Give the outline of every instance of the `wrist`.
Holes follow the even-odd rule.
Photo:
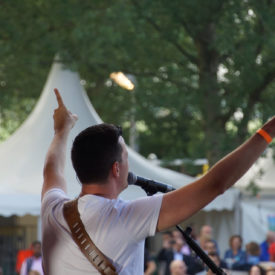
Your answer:
[[[70,132],[71,128],[67,127],[60,129],[55,129],[55,135],[62,136],[67,136]]]
[[[261,129],[257,130],[257,134],[261,136],[267,143],[267,144],[271,143],[273,138],[268,132],[269,131],[265,131],[267,130],[263,128],[259,128]]]

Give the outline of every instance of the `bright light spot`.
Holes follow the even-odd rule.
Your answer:
[[[230,121],[226,123],[226,130],[231,132],[236,133],[238,129],[236,125],[233,125],[235,124],[231,121]]]
[[[255,131],[261,127],[262,123],[263,122],[259,119],[254,119],[253,121],[249,121],[248,126],[248,130],[250,133],[254,133]]]
[[[240,70],[239,72],[238,70],[234,72],[235,77],[236,76],[240,76]]]
[[[83,86],[86,85],[86,80],[82,80],[84,79],[80,80],[80,84]]]
[[[110,78],[121,87],[127,90],[133,90],[134,88],[134,84],[121,72],[114,72],[110,74]]]
[[[251,17],[255,17],[255,14],[253,10],[251,9],[248,10],[248,15]]]
[[[228,73],[228,69],[222,64],[220,64],[218,68],[217,76],[218,80],[218,81],[223,82],[227,82],[228,80],[225,76],[226,73]]]
[[[144,132],[148,130],[148,126],[146,125],[145,121],[141,120],[139,121],[137,121],[136,124],[136,128],[138,132]]]
[[[109,79],[105,81],[105,85],[108,87],[111,87],[112,85],[112,81]]]
[[[156,160],[157,159],[157,155],[154,153],[150,153],[147,158],[147,159],[152,160]]]
[[[169,109],[165,108],[159,108],[158,112],[157,110],[156,113],[156,117],[161,118],[167,117],[167,116],[171,114],[171,111]]]
[[[234,21],[236,24],[240,24],[241,22],[241,21],[237,15],[235,13],[234,15]]]
[[[156,83],[160,82],[160,79],[157,77],[153,77],[153,82]]]
[[[124,121],[122,124],[122,128],[126,128],[124,129],[130,128],[130,121]]]
[[[258,55],[256,58],[255,62],[257,62],[255,63],[259,65],[262,64],[262,55]]]
[[[233,115],[234,119],[237,121],[238,121],[242,120],[244,115],[241,109],[239,107],[237,110]]]

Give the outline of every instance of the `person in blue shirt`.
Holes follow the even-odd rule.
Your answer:
[[[230,249],[228,249],[225,253],[224,259],[226,263],[228,268],[234,270],[244,270],[246,266],[246,254],[244,250],[242,250],[242,240],[241,236],[237,235],[232,235],[229,241]]]

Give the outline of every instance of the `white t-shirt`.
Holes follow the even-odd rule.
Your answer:
[[[40,257],[38,258],[32,257],[32,263],[31,268],[30,270],[34,271],[38,271],[40,275],[44,275],[42,268],[42,258]],[[27,275],[27,258],[23,263],[21,268],[20,275]]]
[[[144,257],[144,238],[155,235],[163,194],[150,197],[141,198],[134,201],[124,201],[120,199],[107,199],[99,196],[91,195],[86,195],[80,198],[78,202],[78,208],[82,221],[85,226],[87,232],[95,244],[111,261],[120,275],[139,275],[143,274]],[[50,275],[73,275],[100,274],[85,257],[71,238],[71,234],[63,215],[63,204],[69,199],[65,193],[60,189],[55,188],[48,191],[44,196],[42,203],[41,218],[42,216],[42,240],[43,262],[45,274]]]

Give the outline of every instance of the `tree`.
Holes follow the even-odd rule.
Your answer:
[[[218,0],[150,1],[146,0],[88,1],[26,1],[13,0],[3,1],[0,17],[5,27],[0,37],[1,53],[1,66],[0,77],[6,83],[4,87],[0,86],[1,115],[12,110],[27,113],[22,100],[33,103],[38,96],[54,55],[59,53],[64,63],[71,68],[78,71],[85,82],[85,87],[96,109],[105,121],[128,126],[130,107],[130,94],[123,91],[108,79],[110,72],[121,70],[135,75],[138,83],[135,93],[137,105],[136,109],[137,119],[142,127],[139,137],[141,153],[145,155],[153,151],[161,158],[207,157],[211,165],[250,135],[252,121],[260,123],[274,114],[275,94],[273,90],[275,73],[275,66],[273,60],[275,56],[274,39],[275,8],[272,0],[259,1],[255,0]],[[30,73],[33,77],[25,77]]]

